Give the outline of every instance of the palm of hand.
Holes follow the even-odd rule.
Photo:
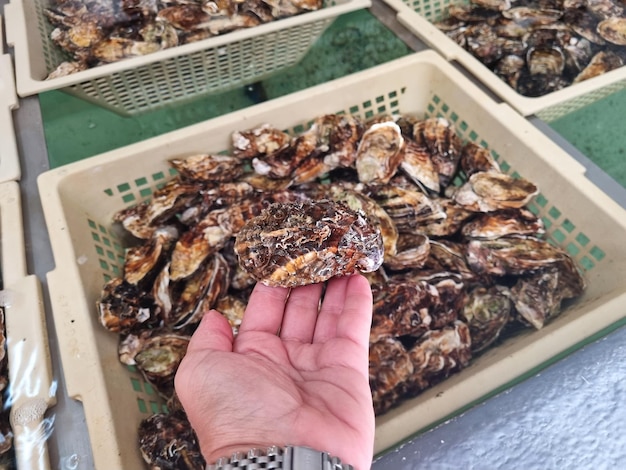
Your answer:
[[[331,280],[318,314],[321,286],[309,286],[293,290],[287,300],[287,291],[258,285],[252,296],[239,334],[234,343],[227,322],[216,312],[208,314],[197,331],[176,377],[176,389],[200,441],[201,448],[209,462],[238,450],[275,445],[304,445],[327,451],[360,469],[369,468],[372,455],[374,420],[367,371],[368,332],[371,320],[371,293],[366,280],[360,276]]]

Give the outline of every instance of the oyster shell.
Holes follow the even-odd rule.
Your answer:
[[[565,252],[544,240],[532,237],[522,237],[513,236],[509,237],[502,237],[495,240],[471,240],[467,245],[466,259],[472,270],[478,273],[488,273],[495,276],[514,275],[524,275],[561,262],[569,256]]]
[[[545,233],[544,225],[542,221],[531,212],[525,209],[505,209],[499,211],[488,213],[480,214],[464,225],[461,232],[466,238],[473,239],[496,239],[500,237],[511,235],[533,235],[537,236]]]
[[[611,71],[624,65],[623,59],[612,51],[601,51],[594,55],[586,67],[574,79],[573,83],[578,83]]]
[[[214,181],[229,181],[234,180],[240,176],[243,172],[243,167],[241,159],[228,155],[199,154],[182,158],[170,159],[171,166],[177,170],[183,178],[193,181],[211,182]]]
[[[501,173],[499,165],[495,160],[489,150],[471,141],[465,144],[461,151],[460,162],[460,167],[468,178],[475,173],[484,172],[492,172]]]
[[[387,336],[399,337],[406,335],[420,336],[432,327],[435,308],[439,303],[439,294],[436,287],[424,281],[415,281],[408,279],[394,279],[389,280],[385,285],[376,285],[372,286],[374,298],[373,319],[370,334],[370,342],[374,342]]]
[[[413,135],[415,140],[419,145],[423,145],[429,149],[432,160],[439,174],[439,182],[442,187],[447,187],[456,172],[461,153],[462,145],[461,139],[457,136],[453,125],[446,118],[429,118],[419,122],[413,127]]]
[[[168,398],[172,396],[174,392],[174,376],[186,352],[190,337],[178,334],[163,332],[164,333],[154,334],[140,342],[139,340],[139,349],[133,359],[137,367],[148,381],[154,386],[161,396]]]
[[[600,22],[597,27],[598,34],[607,41],[614,44],[625,46],[626,44],[626,18],[622,17],[610,17]]]
[[[408,353],[400,341],[394,337],[386,336],[371,344],[369,350],[369,381],[372,392],[373,404],[376,414],[381,414],[400,402],[403,397],[402,384],[413,374],[414,368]]]
[[[163,253],[169,250],[174,241],[178,238],[179,234],[176,228],[169,226],[159,228],[155,229],[151,239],[145,243],[129,249],[125,252],[124,273],[124,280],[130,284],[137,284],[146,278],[157,266],[161,258]]]
[[[233,150],[233,155],[241,159],[251,159],[257,157],[261,157],[273,153],[289,144],[291,140],[290,135],[268,124],[263,124],[258,127],[245,131],[236,131],[231,134],[231,138]]]
[[[363,213],[352,211],[345,204],[328,200],[287,204],[273,204],[249,221],[236,236],[235,250],[239,258],[241,266],[259,281],[267,285],[289,287],[325,281],[334,276],[351,274],[358,270],[364,272],[374,271],[383,263],[383,242],[379,230],[369,224]]]
[[[404,149],[404,153],[400,165],[400,169],[414,181],[417,185],[438,194],[441,188],[439,180],[439,174],[435,165],[427,148],[419,145],[411,140],[407,139]]]
[[[168,414],[164,413],[156,413],[142,420],[138,429],[138,439],[140,452],[145,462],[154,470],[172,470],[176,469],[195,470],[204,470],[206,463],[200,451],[198,440],[183,410],[175,410]]]
[[[132,329],[141,325],[148,325],[152,324],[155,318],[155,311],[153,299],[147,295],[135,285],[129,283],[120,278],[112,278],[104,287],[100,298],[97,302],[97,309],[99,313],[99,319],[101,324],[110,331],[122,334],[129,333]]]
[[[404,137],[403,139],[400,127],[396,123],[389,121],[374,124],[365,131],[358,146],[356,154],[356,167],[360,181],[364,183],[387,183],[395,173],[399,166],[403,155]]]
[[[471,348],[473,353],[481,351],[490,346],[499,336],[504,327],[509,321],[512,315],[512,303],[507,293],[496,287],[484,288],[486,287],[477,287],[468,292],[468,299],[460,313],[461,318],[466,322],[469,328],[472,343]]]
[[[419,226],[444,219],[446,215],[435,198],[430,198],[421,192],[388,185],[377,185],[368,188],[368,193],[372,199],[378,203],[390,217],[399,232],[410,232],[415,230]]]
[[[415,395],[427,388],[443,380],[453,373],[466,367],[472,358],[471,345],[471,337],[468,325],[458,320],[452,324],[437,330],[429,331],[419,338],[413,347],[408,351],[414,370],[405,385],[408,396]]]
[[[471,175],[468,181],[456,191],[453,197],[454,201],[468,209],[480,212],[486,212],[509,208],[520,208],[526,205],[539,191],[536,185],[526,179],[513,177],[502,173],[486,172],[479,172]]]

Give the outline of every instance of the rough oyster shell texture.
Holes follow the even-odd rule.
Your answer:
[[[626,6],[622,0],[595,0],[549,1],[520,0],[515,2],[487,0],[472,0],[466,5],[450,5],[447,9],[447,17],[434,24],[443,32],[485,65],[521,95],[532,97],[538,97],[608,72],[623,66],[626,60]]]
[[[357,271],[366,272],[375,271],[381,266],[384,254],[382,238],[379,230],[367,221],[365,214],[353,211],[341,202],[324,200],[313,202],[309,201],[289,204],[274,203],[248,222],[237,235],[234,248],[239,258],[240,265],[256,279],[266,285],[288,287],[323,282],[335,276],[348,275]]]
[[[325,115],[313,120],[310,128],[295,136],[266,124],[232,133],[231,156],[216,158],[208,154],[173,156],[169,163],[180,173],[155,193],[153,199],[119,211],[112,219],[134,237],[136,243],[128,248],[123,274],[105,284],[97,306],[102,326],[120,335],[120,361],[135,365],[166,401],[176,400],[171,382],[190,336],[206,311],[216,307],[229,321],[236,335],[254,282],[293,287],[361,271],[369,278],[373,294],[373,319],[370,335],[370,381],[375,410],[379,415],[470,364],[471,359],[522,328],[541,328],[560,313],[562,302],[582,294],[586,282],[569,254],[546,240],[542,220],[525,206],[540,189],[528,180],[503,174],[490,149],[461,140],[452,123],[441,117],[422,119],[415,116],[382,116],[366,121],[350,115]],[[156,432],[168,425],[178,429],[184,421],[159,417],[142,424],[142,448],[147,461],[167,469]],[[189,455],[171,455],[173,466],[182,459],[194,460],[193,438],[183,436]]]

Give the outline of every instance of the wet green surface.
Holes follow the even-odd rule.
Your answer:
[[[626,90],[622,90],[575,112],[565,116],[551,123],[553,128],[607,173],[623,186],[626,186]]]
[[[124,117],[59,91],[48,92],[40,95],[40,101],[50,165],[56,167],[170,131],[249,106],[262,99],[257,92],[249,93],[244,88],[198,100],[192,103],[155,111],[134,117]],[[266,98],[270,99],[315,85],[386,62],[413,52],[366,9],[341,16],[330,26],[314,45],[300,63],[262,82]]]

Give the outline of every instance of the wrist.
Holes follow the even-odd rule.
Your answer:
[[[288,446],[284,447],[272,446],[265,449],[253,448],[245,452],[237,451],[228,456],[221,457],[207,465],[207,470],[254,469],[270,468],[288,470],[355,470],[352,466],[343,462],[338,458],[330,455],[326,452],[318,451],[309,447],[299,446]]]

